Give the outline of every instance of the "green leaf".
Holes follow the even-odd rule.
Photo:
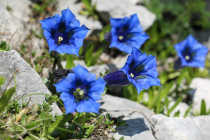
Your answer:
[[[14,93],[15,93],[16,89],[17,88],[13,87],[5,91],[0,99],[0,112],[3,112],[4,110],[7,106],[8,105],[11,98]]]
[[[87,129],[85,133],[86,137],[89,137],[94,130],[95,129],[95,125],[88,125]]]
[[[168,116],[170,116],[171,112],[175,109],[182,100],[182,97],[179,97],[172,107],[168,110]]]
[[[206,115],[207,113],[206,104],[204,99],[203,98],[201,102],[200,115]]]
[[[192,108],[192,105],[190,105],[188,109],[185,111],[184,116],[185,117],[187,117],[190,112]]]
[[[1,76],[0,77],[0,86],[2,86],[5,82],[5,78]]]
[[[89,66],[93,65],[97,63],[98,59],[103,52],[103,47],[99,48],[95,53],[94,50],[94,45],[92,44],[88,46],[85,54],[85,62],[87,66]]]
[[[58,116],[55,122],[51,125],[50,126],[48,130],[49,134],[52,134],[60,124],[63,120],[64,118],[64,116]]]
[[[160,104],[162,104],[162,102],[167,96],[170,92],[170,90],[173,86],[173,83],[168,83],[170,84],[166,84],[164,87],[160,88],[159,93],[160,94],[154,97],[155,99],[153,103],[153,107],[154,105],[156,107],[156,111],[154,112],[158,113],[162,113],[160,112],[164,109],[161,107],[164,107]]]
[[[67,55],[67,56],[66,60],[67,58],[66,63],[66,67],[65,65],[66,69],[70,69],[74,67],[75,66],[74,63],[74,56],[72,55]]]
[[[82,0],[83,3],[89,12],[90,11],[92,10],[91,1],[89,0]]]
[[[178,112],[175,112],[174,117],[179,117],[180,115],[180,111],[176,111]]]
[[[90,46],[89,45],[85,54],[85,62],[87,66],[90,66],[91,64],[93,52],[94,47],[95,46],[91,45]]]

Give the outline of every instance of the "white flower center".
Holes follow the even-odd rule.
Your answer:
[[[118,38],[121,42],[124,38],[124,36],[120,35],[119,37],[118,35]]]
[[[63,37],[61,36],[58,37],[58,41],[59,45],[63,40]]]
[[[77,87],[76,92],[79,96],[84,96],[85,93],[84,90],[83,90],[79,88],[78,89]]]
[[[133,79],[134,78],[134,74],[132,73],[130,73],[130,75]]]
[[[190,56],[186,55],[185,58],[186,60],[190,60]]]

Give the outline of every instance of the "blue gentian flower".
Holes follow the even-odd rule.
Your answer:
[[[64,102],[64,106],[67,114],[69,113],[78,112],[91,112],[98,113],[98,112],[100,105],[97,101],[101,99],[101,96],[104,91],[105,87],[105,81],[101,78],[96,79],[95,75],[90,73],[83,67],[79,65],[72,69],[73,73],[69,73],[66,78],[62,79],[62,80],[55,84],[56,90],[56,91],[61,93],[60,99]]]
[[[138,48],[138,50],[141,46],[149,37],[143,30],[138,19],[138,18],[137,14],[134,14],[129,17],[119,18],[111,18],[110,21],[111,25],[110,40],[111,42],[110,47],[115,47],[122,51],[130,54],[132,52],[132,48]]]
[[[140,93],[143,89],[147,89],[152,86],[160,86],[160,81],[158,78],[157,66],[155,57],[151,55],[148,56],[144,53],[135,48],[133,48],[133,50],[131,54],[128,58],[126,63],[122,69],[118,71],[111,73],[105,76],[104,78],[108,85],[123,85],[131,83],[132,84],[136,87],[138,93]]]
[[[62,15],[60,16],[56,14],[56,15],[45,19],[40,22],[44,31],[44,35],[48,43],[50,53],[51,51],[55,51],[62,54],[66,53],[67,54],[71,54],[78,55],[80,47],[83,45],[83,41],[87,34],[88,30],[88,28],[84,25],[80,26],[80,22],[76,19],[75,15],[68,9],[66,9],[62,11]]]
[[[177,54],[179,57],[181,64],[182,67],[188,66],[191,67],[199,67],[203,68],[205,66],[205,62],[206,56],[208,52],[208,48],[204,46],[200,43],[191,35],[189,35],[185,40],[179,43],[174,46],[176,50]]]

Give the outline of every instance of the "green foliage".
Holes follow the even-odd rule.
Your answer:
[[[97,51],[95,48],[93,44],[91,44],[85,48],[85,53],[84,57],[86,57],[84,59],[87,66],[95,65],[97,63],[98,59],[103,52],[103,47],[100,47]]]
[[[26,104],[20,104],[14,100],[11,102],[6,101],[7,98],[3,97],[5,99],[2,103],[2,99],[0,99],[0,105],[1,109],[0,116],[0,130],[1,134],[8,134],[6,135],[0,135],[0,138],[8,139],[40,140],[40,139],[53,140],[56,138],[58,140],[63,140],[71,138],[74,139],[87,138],[91,137],[98,138],[103,137],[108,138],[107,134],[114,131],[113,126],[117,124],[110,116],[109,114],[103,115],[99,115],[91,113],[78,113],[67,115],[53,116],[51,113],[51,109],[50,105],[54,102],[46,102],[41,105],[34,105],[30,107]],[[52,99],[57,100],[56,98],[47,97]],[[11,92],[9,90],[7,93]],[[1,108],[4,107],[4,110]],[[7,104],[4,103],[7,102]]]
[[[200,111],[200,115],[206,115],[207,113],[205,100],[202,100],[201,105]]]
[[[175,69],[175,58],[176,54],[173,46],[177,43],[185,38],[189,34],[196,34],[197,31],[201,31],[205,30],[210,29],[210,25],[208,21],[210,20],[210,13],[206,9],[206,4],[204,0],[197,1],[189,0],[184,1],[174,0],[157,0],[153,1],[144,1],[144,5],[155,14],[157,18],[155,22],[151,28],[146,32],[149,34],[150,38],[146,43],[141,49],[149,54],[152,54],[156,56],[159,63],[159,77],[161,81],[162,87],[158,88],[152,88],[147,91],[143,91],[139,96],[130,89],[127,91],[124,90],[123,95],[129,94],[126,97],[132,100],[135,100],[139,102],[152,109],[156,113],[162,113],[166,115],[170,116],[173,111],[178,105],[181,101],[185,101],[187,104],[191,104],[191,101],[189,101],[189,91],[191,90],[189,86],[193,78],[198,77],[210,77],[209,69],[210,69],[208,61],[206,63],[206,68],[202,70],[193,68],[184,68],[180,70]],[[171,103],[171,99],[176,101],[173,106],[169,109],[169,104]],[[192,107],[190,106],[188,110],[185,113],[185,117],[188,115]],[[175,112],[175,116],[179,116],[179,112]],[[147,101],[143,96],[148,96]],[[202,113],[205,114],[205,112]]]
[[[6,106],[9,102],[12,96],[15,92],[15,89],[17,88],[13,87],[9,89],[4,92],[3,93],[0,99],[0,113],[3,112]]]
[[[99,115],[88,113],[79,113],[68,115],[55,116],[51,115],[50,105],[47,102],[42,105],[35,105],[31,107],[21,105],[16,102],[13,102],[5,106],[7,110],[3,113],[1,113],[0,120],[0,130],[3,134],[7,132],[7,136],[2,137],[13,139],[25,139],[23,140],[33,139],[37,140],[42,139],[54,140],[55,138],[59,140],[71,139],[75,139],[94,137],[99,138],[103,136],[107,137],[106,133],[114,131],[113,126],[114,122],[109,115]]]
[[[0,44],[0,51],[9,51],[10,49],[10,48],[6,42],[5,41],[1,41]]]
[[[56,102],[62,102],[56,95],[51,96],[47,95],[46,100],[42,105],[32,105],[32,106],[27,103],[18,103],[18,100],[13,99],[11,100],[12,97],[15,93],[15,87],[7,89],[1,89],[0,96],[0,139],[11,140],[15,139],[20,140],[41,140],[39,139],[48,140],[52,140],[56,139],[59,140],[63,140],[73,138],[71,139],[89,138],[93,138],[97,139],[101,137],[108,139],[108,133],[115,131],[113,126],[119,125],[120,121],[119,119],[115,119],[111,118],[109,114],[80,113],[77,113],[66,115],[65,114],[57,116],[52,115],[51,110],[52,112],[51,105]],[[5,84],[5,78],[0,77],[0,87]]]
[[[166,71],[160,74],[159,79],[160,77],[161,83],[161,87],[151,87],[150,89],[143,91],[138,95],[135,88],[131,85],[128,86],[123,88],[123,92],[122,96],[132,100],[143,104],[154,111],[156,113],[161,113],[169,116],[173,115],[171,113],[175,110],[178,105],[183,101],[187,102],[189,105],[192,102],[187,99],[190,97],[189,91],[190,93],[191,89],[188,84],[190,84],[192,79],[196,77],[200,77],[204,76],[205,77],[209,75],[204,71],[206,70],[201,70],[193,68],[184,68],[180,70],[175,70],[173,69],[174,65],[168,64]],[[187,116],[191,110],[191,106],[185,113],[185,116]],[[179,116],[179,112],[175,112],[175,116]],[[172,102],[174,99],[175,103]],[[173,105],[169,107],[172,103]]]
[[[2,86],[5,82],[5,78],[0,76],[0,86]]]
[[[65,65],[66,69],[70,69],[74,67],[75,65],[74,64],[75,56],[71,55],[67,55],[66,58],[66,67]]]
[[[33,16],[36,17],[40,17],[51,14],[53,10],[54,8],[55,10],[56,0],[30,0],[33,2],[31,6],[32,8]]]
[[[98,19],[97,10],[96,9],[96,5],[92,5],[91,2],[91,0],[81,0],[84,6],[83,10],[79,12],[81,13],[79,14],[85,15],[89,17],[93,17],[94,19]]]
[[[145,51],[154,55],[158,57],[159,60],[164,60],[168,58],[168,57],[175,56],[175,52],[173,48],[173,45],[178,42],[184,39],[187,35],[192,34],[196,34],[196,32],[205,30],[210,29],[210,25],[208,21],[210,20],[210,14],[206,9],[206,4],[204,0],[195,1],[193,0],[179,1],[181,0],[162,0],[148,1],[146,0],[144,3],[149,10],[156,14],[157,18],[154,24],[148,31],[150,38],[144,46],[142,51]]]
[[[142,104],[157,113],[161,113],[170,116],[180,117],[180,110],[174,112],[179,104],[182,102],[189,104],[189,108],[183,113],[186,118],[191,112],[192,108],[189,92],[191,90],[189,86],[193,78],[198,77],[210,77],[210,62],[208,57],[205,69],[186,68],[180,69],[175,69],[176,54],[173,45],[182,40],[189,34],[194,34],[198,31],[202,31],[210,28],[209,19],[210,21],[210,13],[206,11],[206,5],[204,0],[195,1],[191,0],[182,1],[178,0],[151,0],[143,2],[152,12],[156,14],[157,18],[154,24],[148,31],[150,38],[142,48],[142,51],[155,55],[158,61],[159,77],[161,81],[161,87],[153,87],[147,90],[143,91],[138,95],[136,89],[131,85],[122,88],[121,96]],[[114,131],[113,126],[126,124],[118,118],[116,119],[111,118],[109,114],[77,113],[66,115],[54,116],[50,113],[51,111],[50,105],[55,102],[59,103],[61,110],[64,110],[62,102],[57,95],[46,97],[46,102],[41,105],[35,105],[31,107],[26,104],[21,104],[14,100],[10,100],[15,92],[15,87],[2,91],[0,101],[0,135],[0,139],[10,140],[14,139],[35,140],[43,139],[48,140],[92,138],[99,139],[100,136],[107,138],[107,133]],[[106,40],[106,35],[110,30],[110,26],[106,24],[100,32],[90,36],[85,40],[84,47],[81,48],[80,55],[84,59],[87,66],[98,64],[100,55],[104,52],[111,52],[107,48],[108,44]],[[65,68],[70,69],[75,66],[73,60],[79,59],[72,55],[63,55],[55,59],[51,58],[46,48],[40,56],[36,56],[36,52],[31,52],[29,47],[25,45],[21,45],[19,51],[24,58],[35,68],[37,72],[41,74],[44,67],[51,67],[51,62],[56,61],[60,63],[66,59],[66,64]],[[32,0],[33,4],[31,5],[34,17],[40,19],[51,14],[56,4],[56,0]],[[89,17],[100,20],[104,24],[100,14],[96,9],[95,5],[91,5],[91,0],[80,0],[83,4],[83,8],[80,13]],[[200,113],[192,115],[206,115],[210,114],[210,110],[207,109],[204,99],[201,103]],[[0,50],[8,51],[9,47],[7,43],[3,41],[0,44]],[[40,39],[44,37],[33,30],[31,34]],[[5,79],[0,76],[0,87],[5,83]],[[121,136],[120,140],[125,139]]]

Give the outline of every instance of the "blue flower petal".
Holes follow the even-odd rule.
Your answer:
[[[65,92],[63,92],[60,97],[64,104],[65,110],[66,110],[66,114],[72,113],[76,111],[77,106],[77,102],[76,104],[75,99],[73,95]]]
[[[62,16],[61,17],[62,21],[64,21],[66,25],[72,24],[71,23],[75,20],[76,20],[75,16],[69,9],[65,9],[63,10],[62,11]],[[79,25],[78,23],[76,27],[79,27],[80,26],[80,22]]]
[[[134,15],[131,15],[129,20],[130,24],[129,26],[130,28],[129,29],[130,31],[135,33],[136,32],[140,32],[138,33],[143,32],[143,30],[140,25],[140,20],[139,22],[138,15],[136,14],[132,14]]]
[[[61,44],[63,45],[58,46],[56,49],[57,52],[61,54],[65,54],[66,53],[67,54],[71,54],[78,55],[79,49],[75,47],[71,44],[72,45]]]
[[[50,39],[47,40],[49,46],[52,46],[50,47],[49,48],[50,53],[52,51],[56,51],[58,46],[57,45],[54,40],[50,38]]]
[[[75,84],[76,78],[75,74],[71,73],[69,73],[68,76],[57,83],[53,85],[56,87],[56,91],[59,92],[70,92],[71,89],[75,88]]]
[[[152,86],[160,86],[161,84],[160,85],[160,80],[155,78],[153,78],[147,77],[149,78],[138,79],[135,84],[136,87],[139,94],[143,89],[148,89]]]
[[[126,24],[126,23],[128,19],[128,17],[124,17],[126,18],[110,18],[110,23],[112,27],[118,27],[122,25]],[[115,28],[112,29],[115,30]]]
[[[81,81],[86,82],[91,82],[95,80],[96,80],[96,76],[94,74],[87,72],[89,71],[80,65],[78,65],[72,69],[76,75]]]
[[[40,21],[41,24],[43,29],[49,31],[47,32],[51,32],[51,29],[57,26],[58,23],[60,22],[61,18],[57,13],[55,16],[49,17]]]
[[[90,88],[88,92],[90,93],[88,94],[89,96],[90,97],[95,100],[100,100],[101,99],[101,95],[103,94],[105,88],[106,82],[105,83],[104,79],[100,78],[90,84]]]
[[[76,107],[77,112],[87,112],[98,113],[100,105],[99,103],[98,103],[94,100],[90,98],[87,100],[82,100],[82,101],[78,103],[77,108]]]
[[[76,33],[72,35],[72,37],[77,38],[84,38],[87,34],[89,30],[85,25],[84,25],[79,28],[75,28],[73,31]]]

